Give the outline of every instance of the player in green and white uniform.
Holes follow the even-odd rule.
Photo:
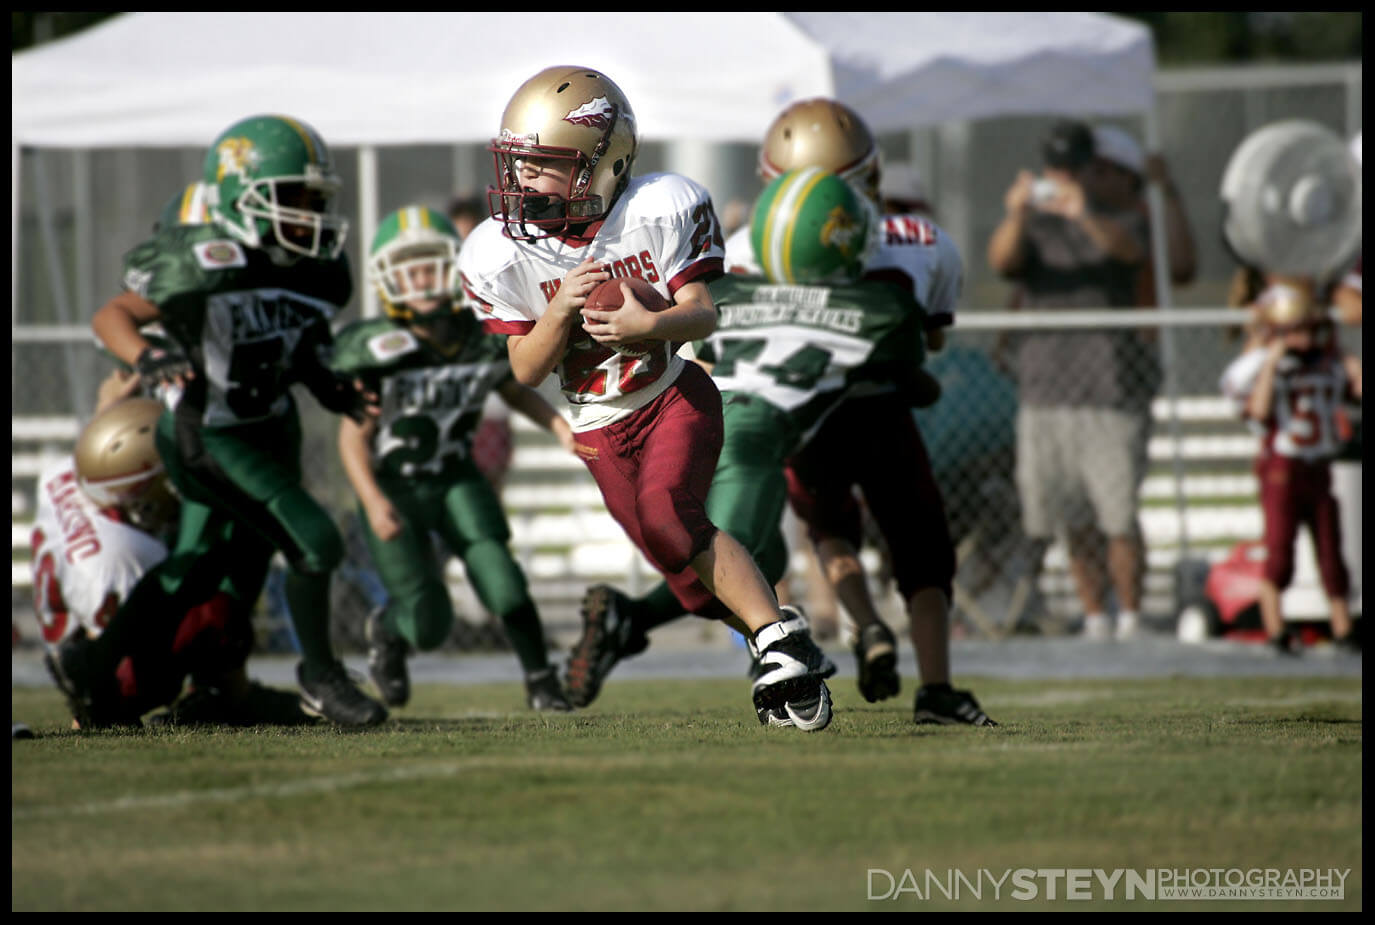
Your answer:
[[[286,592],[303,657],[298,672],[305,707],[342,724],[365,725],[384,721],[386,709],[357,689],[332,651],[329,634],[329,577],[343,555],[343,542],[332,516],[302,488],[300,419],[288,386],[300,382],[328,410],[361,418],[376,413],[375,398],[329,368],[331,321],[352,295],[351,270],[342,249],[347,225],[331,212],[340,185],[325,144],[309,126],[286,116],[244,118],[221,134],[207,153],[204,178],[211,224],[166,226],[126,256],[124,291],[96,312],[92,328],[112,354],[137,369],[145,384],[166,386],[168,410],[158,424],[158,448],[173,482],[185,500],[176,549],[129,598],[89,656],[96,665],[118,656],[120,647],[137,635],[167,631],[157,615],[185,613],[188,604],[206,599],[228,569],[265,571],[274,549],[281,550],[289,564]],[[158,321],[170,342],[156,345],[140,333],[140,327]]]
[[[842,179],[828,172],[813,168],[787,173],[769,185],[756,204],[751,225],[756,252],[767,277],[730,275],[711,283],[711,294],[721,316],[716,331],[696,351],[723,394],[725,439],[707,503],[708,517],[749,549],[769,583],[776,583],[786,571],[787,551],[780,526],[787,498],[784,464],[846,396],[873,383],[896,382],[916,389],[920,384],[911,374],[924,360],[922,332],[926,315],[909,290],[881,281],[856,281],[874,241],[878,215]],[[632,600],[605,585],[592,588],[586,600],[584,633],[570,660],[569,695],[576,705],[590,703],[616,660],[644,649],[648,630],[682,616],[682,608],[662,584],[641,600]]]
[[[344,467],[359,499],[360,518],[372,557],[391,599],[384,611],[369,616],[369,669],[388,706],[402,706],[409,698],[406,645],[427,651],[441,645],[453,626],[454,614],[441,563],[434,556],[430,533],[437,533],[451,552],[461,558],[481,604],[501,618],[525,673],[528,703],[537,710],[571,710],[548,658],[544,634],[524,574],[508,548],[510,530],[499,498],[471,459],[472,442],[487,396],[495,390],[511,407],[554,433],[571,454],[574,440],[566,422],[538,393],[513,379],[504,336],[485,334],[475,314],[462,301],[456,259],[461,239],[442,214],[421,206],[408,206],[382,220],[369,252],[368,279],[377,289],[387,317],[353,323],[337,335],[334,369],[359,378],[382,398],[379,419],[341,419],[339,445]]]

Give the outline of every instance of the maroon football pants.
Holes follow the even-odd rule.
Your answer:
[[[1255,466],[1260,485],[1260,496],[1264,517],[1264,539],[1266,550],[1264,577],[1281,590],[1289,586],[1293,576],[1295,543],[1300,526],[1307,525],[1312,534],[1324,590],[1329,597],[1344,597],[1349,591],[1349,575],[1341,553],[1340,519],[1337,502],[1331,491],[1331,467],[1328,461],[1311,462],[1271,454],[1260,457]]]
[[[579,452],[602,493],[608,511],[664,579],[687,612],[719,618],[730,613],[700,581],[688,565],[707,548],[717,530],[706,514],[706,500],[723,442],[721,395],[712,380],[697,364],[688,362],[675,383],[644,407],[628,417],[601,428],[576,434]]]
[[[139,715],[156,707],[169,704],[180,694],[184,680],[189,676],[199,683],[213,683],[235,672],[245,664],[251,650],[253,639],[251,622],[246,609],[221,592],[205,603],[188,611],[182,619],[162,632],[143,634],[133,653],[120,661],[116,672],[121,700],[128,715]]]

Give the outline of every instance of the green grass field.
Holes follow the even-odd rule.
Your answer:
[[[39,739],[12,743],[12,910],[932,910],[1117,909],[1180,911],[1190,903],[1105,898],[1017,900],[1004,892],[952,898],[928,889],[870,901],[868,870],[973,880],[1013,869],[1349,869],[1343,901],[1197,902],[1194,908],[1333,911],[1361,908],[1361,692],[1359,679],[1180,679],[1104,682],[971,680],[984,706],[1003,725],[989,729],[917,727],[910,722],[910,686],[898,701],[865,705],[850,679],[836,678],[836,717],[829,730],[814,735],[758,727],[742,680],[612,682],[592,709],[554,719],[525,712],[518,685],[420,686],[410,707],[379,731],[345,732],[330,728],[78,734],[64,730],[64,709],[55,691],[13,688],[12,715],[31,724]]]

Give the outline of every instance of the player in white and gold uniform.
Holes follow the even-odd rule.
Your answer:
[[[69,700],[75,721],[82,727],[136,724],[143,713],[176,700],[188,674],[196,687],[165,716],[174,722],[261,723],[300,723],[308,721],[294,696],[249,683],[244,668],[253,640],[249,615],[257,585],[229,568],[222,588],[175,620],[144,620],[132,631],[129,652],[110,675],[97,680],[98,698],[83,697],[62,673],[63,656],[98,638],[130,594],[168,555],[167,542],[180,506],[170,487],[153,438],[162,405],[147,398],[126,398],[100,410],[79,436],[74,455],[49,466],[39,478],[37,514],[31,541],[35,609],[46,650],[45,662]]]
[[[704,371],[676,356],[677,345],[710,335],[717,315],[706,284],[722,273],[723,241],[709,197],[697,183],[669,173],[630,179],[638,142],[633,111],[621,90],[603,74],[586,67],[555,67],[541,72],[520,87],[503,113],[501,134],[493,143],[497,185],[488,192],[492,216],[467,238],[459,259],[463,282],[487,330],[507,335],[512,368],[520,382],[534,387],[555,371],[570,411],[579,451],[614,517],[653,565],[664,574],[686,610],[727,620],[755,638],[766,667],[752,695],[761,723],[819,730],[831,721],[830,696],[821,675],[830,665],[813,643],[802,615],[780,611],[770,587],[745,549],[706,517],[705,502],[722,441],[721,396]],[[671,303],[661,312],[650,312],[630,294],[616,312],[586,310],[587,297],[604,280],[629,275],[648,281]],[[646,353],[627,346],[644,339],[660,342]],[[575,656],[569,673],[588,670]]]

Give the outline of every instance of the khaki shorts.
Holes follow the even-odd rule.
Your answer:
[[[1084,528],[1094,524],[1109,537],[1135,534],[1139,491],[1145,473],[1151,420],[1147,414],[1091,407],[1022,407],[1018,411],[1016,477],[1022,508],[1023,530],[1029,537],[1051,539],[1059,528]]]

